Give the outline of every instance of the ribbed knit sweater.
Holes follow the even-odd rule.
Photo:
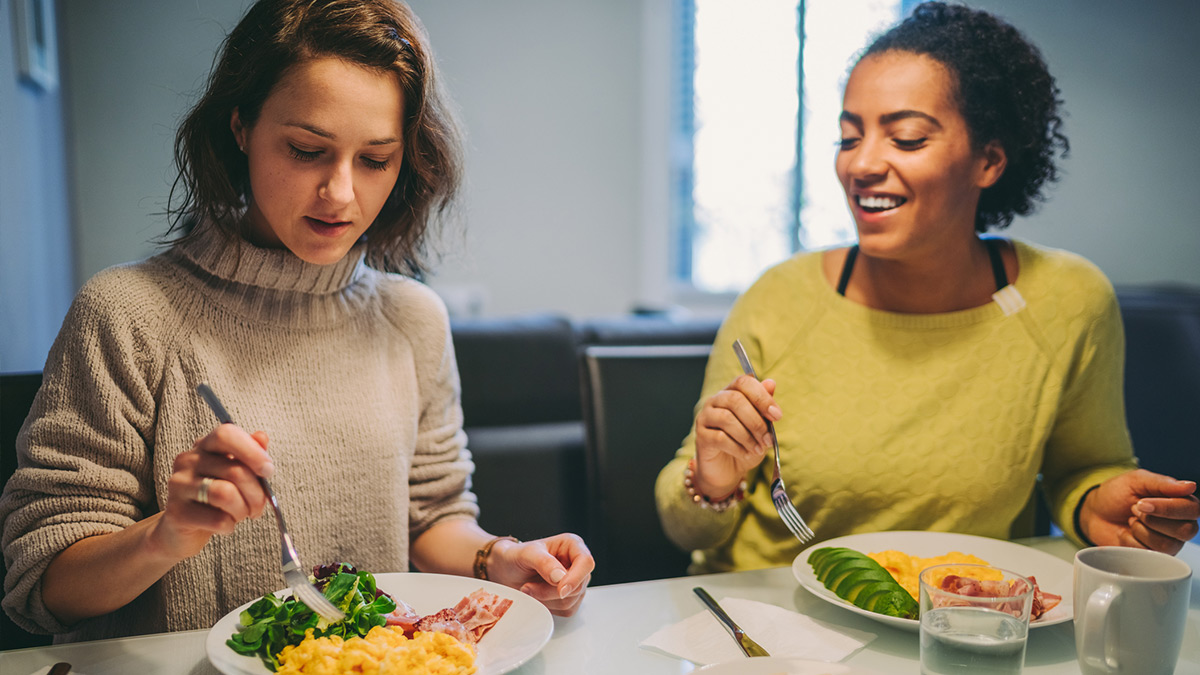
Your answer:
[[[820,253],[801,254],[769,270],[736,303],[717,335],[697,409],[742,372],[730,345],[740,338],[759,376],[777,381],[775,397],[785,416],[776,424],[785,486],[798,510],[822,540],[855,533],[891,530],[948,531],[1007,539],[1041,472],[1054,518],[1070,537],[1077,537],[1072,513],[1087,488],[1136,466],[1125,421],[1122,389],[1124,340],[1116,298],[1110,283],[1096,267],[1077,255],[1015,241],[1019,275],[1014,284],[1027,306],[1007,316],[996,302],[963,311],[920,315],[873,310],[838,295],[824,276]],[[686,550],[698,550],[696,572],[789,565],[802,548],[773,509],[769,486],[773,464],[770,455],[748,475],[749,495],[741,505],[719,514],[690,502],[682,477],[695,448],[694,430],[657,479],[656,499],[667,536]]]
[[[309,565],[343,560],[374,572],[408,571],[410,541],[441,518],[475,518],[478,508],[468,486],[472,467],[462,428],[458,378],[446,311],[436,294],[416,281],[365,267],[361,243],[337,264],[309,265],[287,251],[228,244],[210,229],[198,238],[138,263],[107,269],[87,282],[75,300],[47,360],[42,387],[18,438],[18,468],[0,499],[6,565],[4,610],[26,630],[58,633],[57,642],[209,627],[240,604],[285,586],[280,572],[280,536],[268,509],[262,518],[243,521],[232,534],[214,536],[199,554],[179,563],[133,602],[113,613],[66,627],[47,611],[41,595],[41,576],[54,556],[82,538],[117,531],[165,508],[173,460],[219,424],[194,390],[200,382],[209,383],[242,428],[268,432],[275,473],[271,481],[303,561]]]

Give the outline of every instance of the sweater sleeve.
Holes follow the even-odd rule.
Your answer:
[[[1042,477],[1053,516],[1064,533],[1078,543],[1083,543],[1073,521],[1076,507],[1088,489],[1112,477],[1136,468],[1124,413],[1123,382],[1125,343],[1118,305],[1112,288],[1106,283],[1102,292],[1092,294],[1090,317],[1083,333],[1075,343],[1066,377],[1063,401],[1049,434],[1042,466]]]
[[[32,632],[60,633],[68,629],[47,610],[42,600],[41,579],[48,564],[62,551],[83,538],[119,531],[150,514],[155,508],[151,455],[154,402],[151,383],[158,342],[145,327],[146,307],[138,306],[136,283],[130,283],[132,273],[108,270],[87,283],[74,301],[47,359],[41,388],[17,439],[17,469],[0,496],[0,518],[4,523],[2,543],[7,570],[3,608],[19,626]]]
[[[721,513],[700,507],[691,500],[684,485],[684,473],[690,460],[695,456],[696,431],[694,425],[673,458],[660,472],[656,482],[655,493],[658,512],[665,533],[672,542],[685,551],[712,549],[720,546],[733,536],[744,514],[744,502]],[[737,300],[719,330],[707,364],[701,395],[694,408],[694,420],[706,400],[724,388],[743,372],[731,347],[735,339],[741,340],[752,362],[764,363],[759,318],[766,313],[759,300],[766,295],[761,289],[770,280],[758,282]],[[752,471],[747,481],[762,471]]]
[[[414,541],[428,528],[444,518],[478,518],[477,498],[470,491],[470,478],[474,468],[466,443],[461,406],[460,387],[448,316],[443,303],[429,288],[412,281],[406,281],[416,301],[405,317],[406,328],[412,335],[421,405],[415,451],[410,478],[409,542]]]

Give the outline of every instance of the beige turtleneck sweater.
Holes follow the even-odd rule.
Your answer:
[[[194,388],[207,381],[243,429],[267,431],[276,472],[271,482],[305,564],[345,561],[375,572],[408,571],[410,541],[441,518],[475,518],[478,509],[469,488],[472,466],[463,435],[458,378],[445,308],[435,294],[420,282],[365,267],[361,243],[336,265],[308,265],[287,251],[228,245],[212,230],[153,258],[100,272],[81,289],[48,356],[43,385],[17,441],[19,466],[0,499],[4,555],[8,570],[2,607],[18,624],[32,631],[58,633],[57,642],[209,627],[240,604],[285,586],[281,575],[279,536],[271,514],[241,523],[233,534],[213,537],[201,553],[179,563],[133,602],[114,613],[65,627],[42,603],[41,576],[53,557],[82,538],[117,531],[164,509],[173,459],[218,424]]]

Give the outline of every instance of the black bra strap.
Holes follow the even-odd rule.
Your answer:
[[[853,268],[858,253],[859,247],[856,243],[848,251],[842,268],[837,288],[837,294],[844,296]]]
[[[992,269],[997,291],[1001,290],[1009,284],[999,248],[999,240],[990,237],[982,239],[988,253]],[[836,292],[844,297],[859,249],[857,243],[848,250],[841,272]]]
[[[997,291],[1001,290],[1009,284],[999,248],[999,242],[996,238],[982,238],[989,255]]]

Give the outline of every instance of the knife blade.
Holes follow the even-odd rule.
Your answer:
[[[739,647],[747,657],[762,657],[769,656],[768,652],[754,641],[740,628],[709,593],[701,587],[696,587],[692,589],[705,605],[733,636]]]

